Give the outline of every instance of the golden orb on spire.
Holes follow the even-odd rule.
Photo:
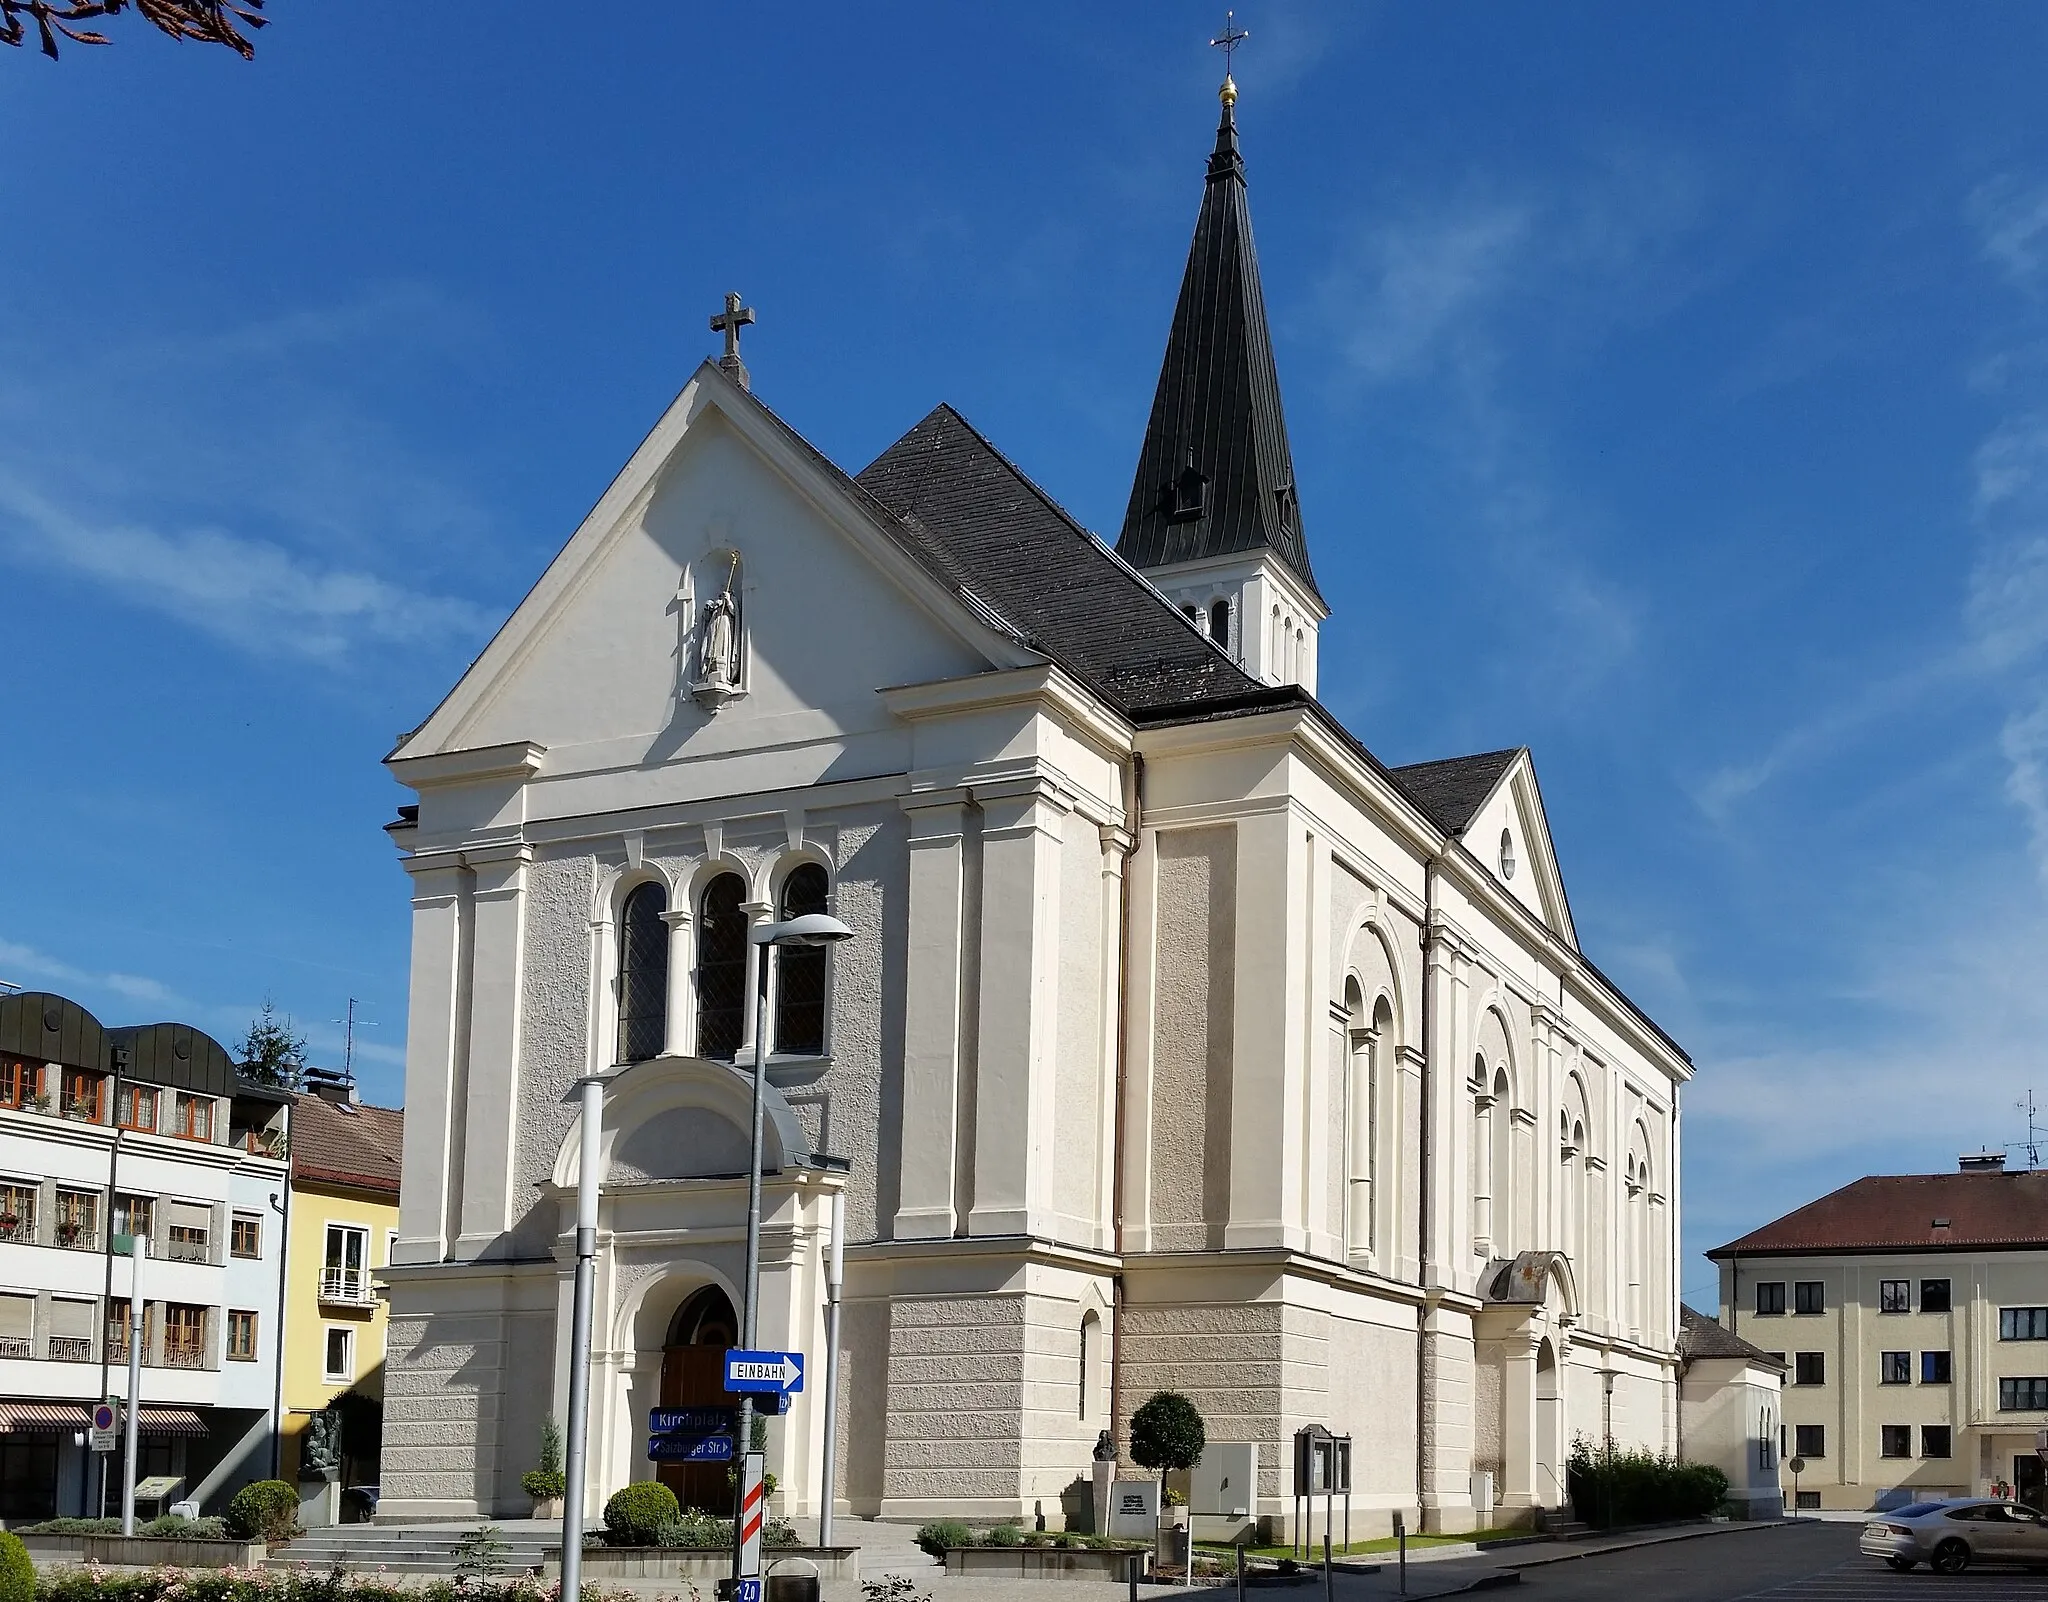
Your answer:
[[[1238,97],[1238,91],[1233,78],[1227,74],[1219,89],[1219,98],[1222,104],[1226,109],[1234,107]]]

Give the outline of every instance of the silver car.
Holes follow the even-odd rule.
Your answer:
[[[1968,1498],[1913,1503],[1866,1520],[1859,1543],[1862,1553],[1882,1558],[1894,1571],[1909,1571],[1922,1561],[1940,1573],[1960,1573],[1975,1561],[1994,1561],[2048,1568],[2048,1519],[2030,1507],[1994,1498]]]

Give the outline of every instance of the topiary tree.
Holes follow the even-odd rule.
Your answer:
[[[1163,1487],[1164,1472],[1190,1469],[1206,1447],[1205,1424],[1196,1406],[1179,1392],[1168,1391],[1155,1393],[1132,1414],[1130,1429],[1132,1459],[1140,1465],[1160,1471]]]
[[[34,1602],[36,1587],[36,1573],[23,1541],[11,1532],[0,1532],[0,1602]]]
[[[679,1522],[682,1510],[672,1489],[657,1481],[642,1481],[627,1485],[613,1495],[606,1504],[604,1518],[610,1542],[615,1545],[659,1545],[664,1528]]]
[[[280,1480],[264,1480],[245,1485],[230,1501],[226,1511],[226,1522],[230,1535],[245,1541],[261,1541],[267,1545],[283,1544],[298,1533],[299,1498],[295,1487]]]

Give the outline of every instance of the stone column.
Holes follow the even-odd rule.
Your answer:
[[[1538,1505],[1535,1475],[1538,1441],[1536,1378],[1539,1338],[1525,1333],[1513,1336],[1503,1343],[1502,1403],[1503,1407],[1502,1438],[1503,1483],[1497,1501],[1503,1508],[1528,1508]]]
[[[901,1165],[898,1208],[892,1228],[896,1238],[947,1238],[956,1233],[955,1189],[962,1062],[966,804],[960,792],[948,792],[943,798],[911,797],[903,801],[909,819],[908,904]]]

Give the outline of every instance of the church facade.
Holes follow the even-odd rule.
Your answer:
[[[729,304],[727,361],[702,366],[462,682],[387,761],[418,798],[390,828],[411,884],[414,921],[401,1223],[391,1270],[383,1518],[518,1513],[545,1415],[564,1416],[579,1133],[569,1087],[607,1074],[591,1413],[592,1511],[620,1484],[661,1473],[687,1501],[722,1502],[724,1477],[646,1460],[647,1409],[714,1400],[741,1293],[755,962],[768,960],[769,1096],[759,1343],[811,1353],[810,1386],[769,1429],[783,1512],[814,1515],[823,1482],[823,1277],[832,1195],[843,1192],[847,1234],[837,1489],[842,1509],[893,1518],[1030,1516],[1058,1525],[1099,1439],[1160,1388],[1192,1396],[1213,1439],[1262,1442],[1259,1512],[1287,1527],[1289,1438],[1311,1422],[1353,1437],[1353,1510],[1366,1526],[1472,1527],[1475,1472],[1492,1473],[1501,1522],[1558,1504],[1571,1439],[1676,1446],[1675,1255],[1683,1052],[1581,955],[1526,749],[1387,768],[1314,695],[1326,626],[1295,489],[1227,82],[1223,118],[1123,530],[1111,550],[944,405],[850,477],[750,394]],[[830,908],[856,935],[831,951],[752,948],[749,921]]]

